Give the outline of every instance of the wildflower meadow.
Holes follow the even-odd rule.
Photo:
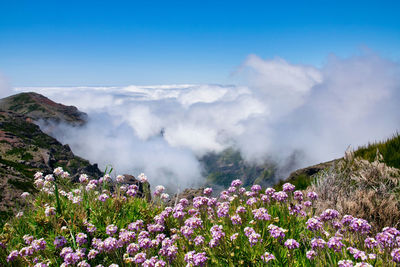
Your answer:
[[[282,191],[254,185],[250,188],[243,188],[241,180],[234,180],[229,188],[219,193],[210,188],[205,188],[202,195],[190,200],[178,197],[172,204],[164,186],[155,186],[151,202],[138,196],[138,186],[125,184],[124,176],[111,177],[108,173],[99,179],[91,178],[84,174],[80,176],[79,183],[71,183],[69,174],[57,167],[52,174],[36,173],[34,178],[38,193],[34,196],[26,192],[21,195],[27,203],[27,207],[4,225],[0,237],[0,266],[111,266],[269,266],[396,266],[400,261],[400,231],[389,225],[381,229],[374,229],[368,221],[330,209],[317,213],[316,202],[319,196],[313,191],[298,191],[293,184],[285,183]],[[143,173],[138,176],[140,183],[146,183],[147,179]],[[143,187],[145,191],[151,188]]]

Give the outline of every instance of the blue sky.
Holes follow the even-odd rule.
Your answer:
[[[12,1],[0,0],[0,73],[6,76],[13,86],[45,86],[163,84],[178,83],[233,83],[231,75],[250,53],[265,58],[281,57],[292,63],[309,64],[320,66],[331,53],[344,57],[357,53],[364,49],[370,49],[382,56],[396,61],[400,61],[400,1],[216,1],[23,1]]]

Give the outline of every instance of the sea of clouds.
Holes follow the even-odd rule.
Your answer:
[[[15,91],[34,91],[42,94],[57,102],[75,106],[89,115],[89,123],[83,127],[73,127],[66,125],[57,125],[53,133],[62,143],[68,143],[75,154],[100,164],[101,169],[110,163],[118,173],[146,173],[152,185],[163,184],[172,188],[183,188],[200,184],[203,180],[198,158],[209,152],[219,152],[228,147],[234,147],[240,151],[245,160],[255,163],[261,163],[267,159],[272,159],[282,165],[295,153],[297,157],[292,169],[340,157],[349,146],[354,147],[392,136],[400,127],[400,64],[371,53],[365,53],[345,59],[330,55],[321,67],[292,64],[280,58],[266,60],[251,54],[232,75],[232,85],[193,84],[113,87],[28,87],[14,88]]]

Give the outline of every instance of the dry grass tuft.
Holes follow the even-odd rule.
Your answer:
[[[382,155],[377,151],[376,159],[372,162],[359,158],[355,158],[353,151],[346,151],[344,159],[328,170],[323,171],[319,173],[309,190],[317,192],[319,196],[317,205],[318,209],[317,212],[321,212],[328,208],[336,208],[342,215],[347,214],[368,220],[374,227],[374,229],[379,230],[386,226],[400,226],[400,170],[386,165],[383,161]]]

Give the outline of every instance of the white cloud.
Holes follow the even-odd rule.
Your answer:
[[[259,162],[271,157],[281,163],[295,151],[304,151],[301,164],[315,163],[341,156],[349,144],[355,146],[387,137],[399,129],[400,117],[398,110],[400,78],[399,64],[371,54],[343,59],[332,56],[322,68],[290,64],[282,59],[264,60],[254,55],[248,57],[236,74],[245,84],[241,86],[202,85],[175,85],[108,87],[38,88],[18,88],[25,91],[37,91],[56,101],[75,106],[88,113],[92,119],[84,129],[63,128],[59,136],[63,142],[68,143],[76,153],[104,166],[110,162],[120,171],[135,173],[146,171],[152,183],[179,183],[183,187],[200,181],[200,168],[196,157],[210,151],[219,151],[230,146],[238,148],[247,160]]]

